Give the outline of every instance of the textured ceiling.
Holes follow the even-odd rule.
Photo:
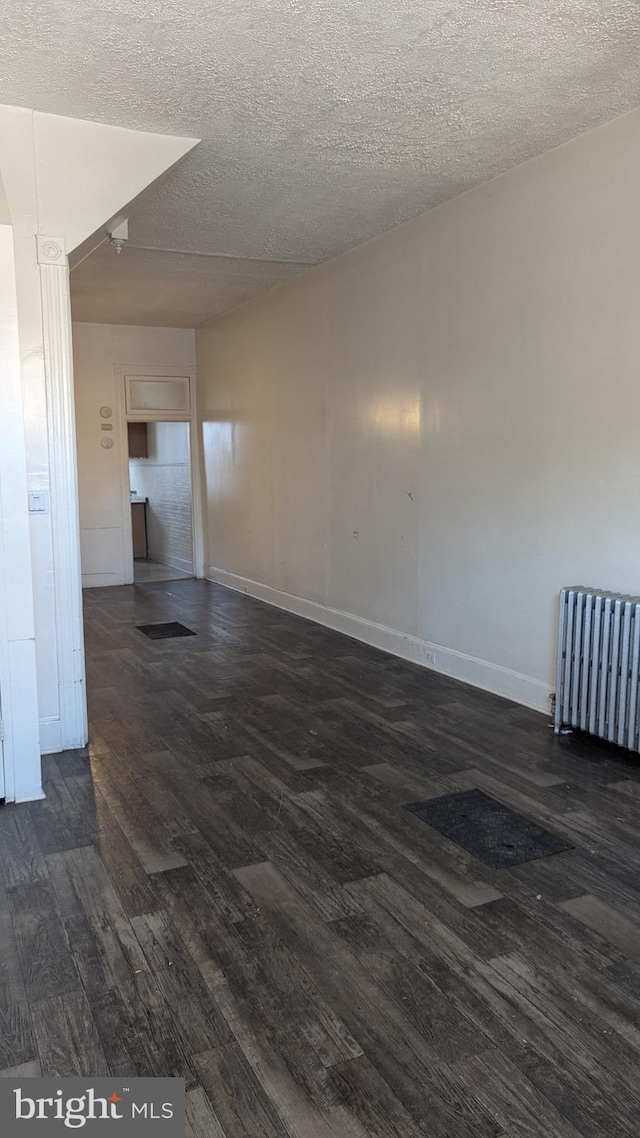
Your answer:
[[[0,27],[0,101],[137,128],[202,137],[204,143],[165,181],[130,224],[130,246],[119,259],[105,250],[72,274],[76,313],[83,319],[195,323],[227,310],[306,264],[316,263],[639,104],[640,11],[634,0],[362,0],[142,0],[18,0],[4,10]],[[217,258],[152,256],[149,248],[213,255]],[[155,295],[144,295],[144,282],[152,282]]]

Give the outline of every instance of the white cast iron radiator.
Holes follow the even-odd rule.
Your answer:
[[[640,750],[639,721],[640,597],[601,593],[581,586],[562,589],[560,593],[557,670],[554,729],[558,734],[563,727],[579,729],[635,751]]]

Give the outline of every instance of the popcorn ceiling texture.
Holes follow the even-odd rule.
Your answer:
[[[131,225],[131,245],[238,258],[239,276],[217,261],[204,271],[193,259],[168,273],[175,286],[175,316],[168,282],[154,309],[157,322],[176,323],[177,315],[197,322],[226,310],[303,266],[321,261],[634,107],[639,101],[640,14],[636,0],[380,0],[156,0],[25,0],[2,13],[0,101],[119,125],[201,137],[204,143],[163,183]],[[120,281],[130,322],[139,323],[141,310],[151,302],[138,289],[153,263],[130,247],[127,255],[103,265],[103,294],[88,269],[73,284],[81,319],[122,320],[113,306]]]

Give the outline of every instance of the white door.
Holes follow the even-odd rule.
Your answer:
[[[0,799],[5,799],[5,785],[4,762],[4,746],[3,742],[4,736],[4,732],[2,716],[2,705],[0,700]]]

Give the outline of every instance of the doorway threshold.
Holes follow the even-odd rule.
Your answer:
[[[136,559],[134,562],[134,584],[142,584],[161,581],[184,579],[192,578],[193,574],[183,571],[150,559]]]

